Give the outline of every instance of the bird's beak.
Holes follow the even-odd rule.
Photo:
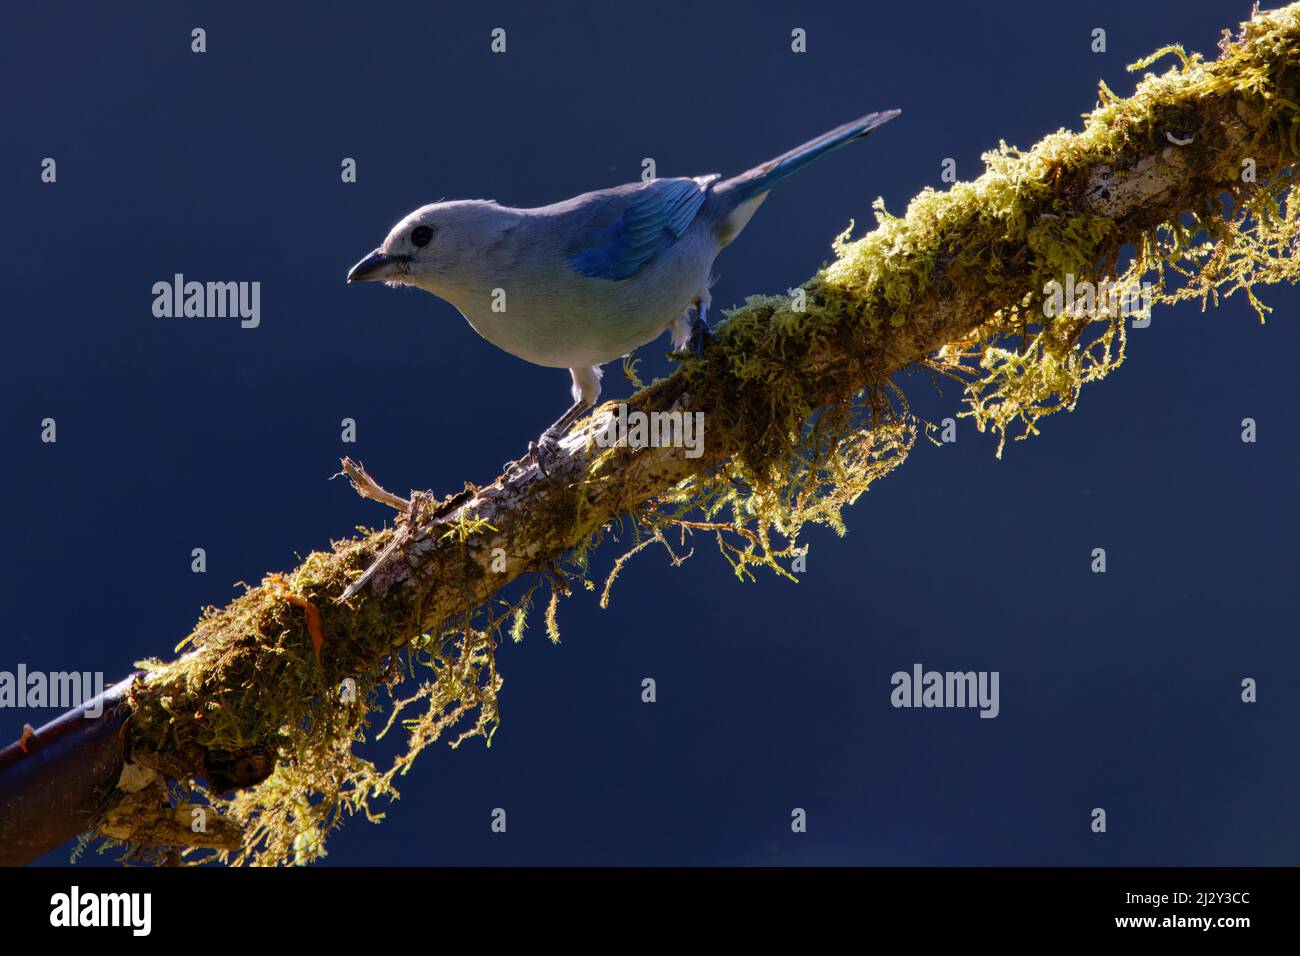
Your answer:
[[[354,265],[347,275],[347,282],[371,281],[384,279],[394,274],[397,270],[402,257],[385,254],[380,249],[376,249]]]

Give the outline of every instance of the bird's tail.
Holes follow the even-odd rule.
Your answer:
[[[768,191],[778,182],[822,156],[847,144],[866,137],[878,127],[900,115],[900,109],[872,113],[833,129],[777,157],[736,176],[719,183],[714,188],[715,193],[726,194],[735,206]]]

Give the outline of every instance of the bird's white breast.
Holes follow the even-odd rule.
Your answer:
[[[713,260],[718,250],[716,239],[706,226],[694,226],[635,276],[619,281],[585,277],[573,271],[561,250],[522,248],[520,256],[500,255],[492,267],[455,288],[437,290],[455,306],[478,333],[498,347],[537,365],[568,368],[593,366],[616,359],[655,339],[706,290]]]

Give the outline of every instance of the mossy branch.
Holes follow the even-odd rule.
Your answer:
[[[753,298],[729,315],[711,349],[627,400],[631,411],[703,411],[708,428],[705,456],[689,459],[681,448],[601,448],[594,440],[616,409],[603,405],[567,437],[547,476],[533,467],[438,502],[428,495],[391,496],[354,465],[350,475],[367,496],[399,510],[395,528],[350,537],[203,616],[174,662],[148,661],[133,691],[128,754],[133,766],[182,785],[174,800],[206,798],[243,830],[243,848],[222,858],[239,862],[306,862],[323,853],[324,836],[348,814],[367,814],[424,746],[446,734],[492,736],[497,718],[496,636],[507,629],[518,640],[537,587],[550,584],[547,631],[556,637],[555,603],[576,582],[590,588],[585,555],[601,539],[623,536],[633,552],[653,542],[680,560],[666,534],[714,536],[742,579],[795,553],[800,528],[811,521],[841,529],[841,509],[903,459],[920,429],[889,376],[917,362],[962,381],[967,415],[1004,438],[1032,434],[1044,414],[1073,407],[1082,386],[1123,361],[1125,316],[1103,304],[1044,317],[1045,285],[1072,273],[1079,281],[1154,282],[1156,303],[1243,293],[1260,309],[1252,285],[1295,281],[1296,220],[1288,191],[1300,151],[1300,4],[1258,15],[1222,43],[1217,61],[1177,53],[1173,70],[1144,78],[1132,96],[1120,99],[1104,87],[1081,132],[1052,133],[1027,152],[1003,145],[985,156],[987,170],[977,180],[918,195],[901,218],[877,206],[878,227],[857,241],[839,237],[835,261],[790,295]],[[407,753],[385,771],[354,752],[381,700],[415,667],[429,668],[411,696],[393,703],[385,731],[414,704]],[[119,812],[109,833],[124,832]]]

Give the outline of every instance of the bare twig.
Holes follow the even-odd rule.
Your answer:
[[[363,497],[388,505],[401,512],[410,512],[411,502],[382,488],[368,473],[360,462],[355,461],[349,457],[344,457],[341,463],[344,475],[348,477],[357,493]]]

